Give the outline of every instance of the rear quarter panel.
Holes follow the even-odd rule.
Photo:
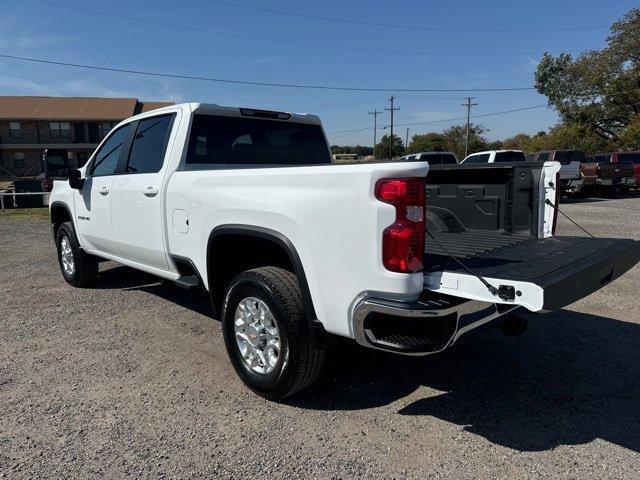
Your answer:
[[[279,232],[293,244],[302,263],[317,316],[328,332],[352,337],[349,319],[352,302],[365,291],[385,292],[391,298],[416,299],[422,290],[423,274],[400,274],[387,271],[382,264],[381,253],[382,230],[394,222],[396,209],[375,199],[374,186],[380,178],[391,177],[426,176],[428,166],[426,162],[396,163],[381,164],[329,165],[318,166],[177,171],[170,178],[167,193],[167,220],[170,254],[191,258],[207,285],[207,245],[210,233],[217,227],[230,224],[261,227]],[[183,210],[189,218],[189,231],[183,234],[172,228],[171,218],[175,210]]]

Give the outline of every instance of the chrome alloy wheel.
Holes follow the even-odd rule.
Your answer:
[[[75,268],[74,258],[72,248],[69,239],[65,234],[62,239],[60,245],[60,252],[61,260],[63,267],[65,273],[69,276],[73,276]]]
[[[245,363],[256,373],[265,374],[271,373],[277,364],[281,349],[279,329],[276,321],[268,306],[261,300],[255,297],[246,297],[239,303],[235,313],[235,336],[237,345]]]

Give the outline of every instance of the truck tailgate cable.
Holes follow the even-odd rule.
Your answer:
[[[566,214],[558,207],[552,202],[548,199],[545,199],[545,204],[550,206],[555,210],[565,217],[568,220],[588,235],[593,238],[595,238],[595,236],[593,235],[588,231],[572,219]]]
[[[449,252],[446,247],[433,236],[429,231],[425,229],[425,231],[430,238],[452,259],[462,267],[466,272],[475,277],[486,286],[490,293],[495,296],[499,296],[499,290],[488,282],[481,276],[476,273],[459,259]]]

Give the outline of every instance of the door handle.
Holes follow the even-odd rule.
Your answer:
[[[146,196],[149,197],[153,197],[157,195],[158,193],[158,189],[150,186],[146,188],[146,190],[142,193]]]
[[[105,186],[100,189],[99,192],[102,195],[107,195],[109,193],[109,189]]]

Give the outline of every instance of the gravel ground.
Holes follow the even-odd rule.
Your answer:
[[[365,477],[398,478],[636,478],[640,477],[640,270],[638,266],[610,286],[560,312],[530,316],[528,332],[512,339],[491,328],[471,336],[446,354],[423,358],[405,358],[361,349],[347,342],[336,343],[320,380],[309,390],[283,404],[271,403],[250,393],[236,377],[226,357],[219,323],[213,318],[205,295],[179,290],[150,276],[110,263],[104,264],[95,289],[75,290],[62,281],[46,219],[30,216],[0,216],[0,478],[68,478],[91,477],[179,478],[272,476],[278,478],[342,478]],[[640,196],[624,199],[594,199],[564,204],[567,212],[597,235],[640,238]],[[558,234],[576,233],[562,218]]]

